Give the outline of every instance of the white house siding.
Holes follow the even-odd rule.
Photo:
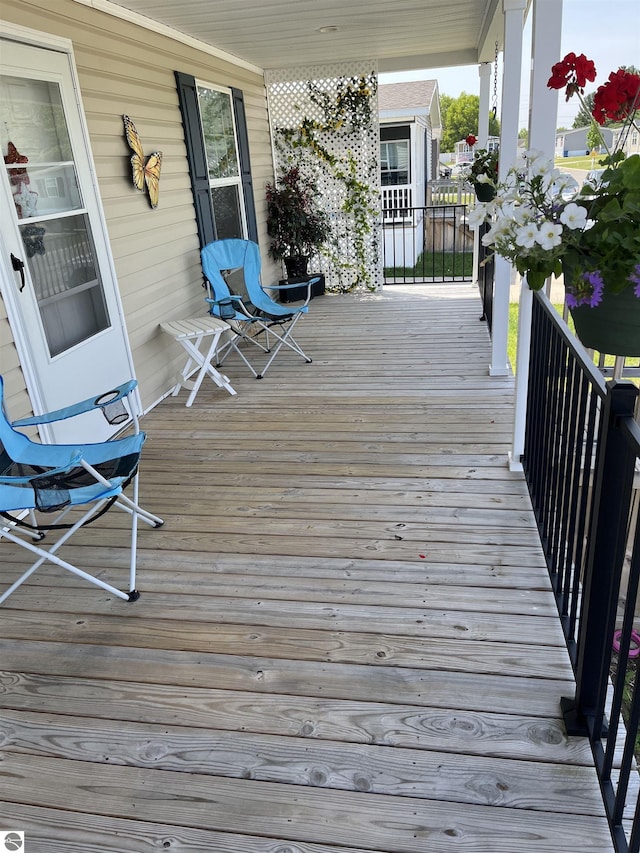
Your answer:
[[[0,298],[0,372],[3,377],[5,388],[5,399],[7,409],[15,419],[30,413],[30,402],[26,393],[17,353],[11,332],[4,305]]]
[[[160,332],[158,325],[164,319],[205,313],[196,226],[174,70],[178,70],[217,85],[238,87],[244,93],[260,244],[264,252],[267,281],[279,277],[280,270],[267,261],[264,185],[273,178],[270,138],[263,76],[128,22],[68,0],[2,0],[0,18],[11,23],[72,40],[80,87],[125,317],[144,408],[153,404],[170,388],[173,375],[181,360],[181,351]],[[132,116],[146,151],[163,151],[159,207],[152,211],[146,197],[132,189],[128,150],[123,131],[122,113]],[[0,365],[13,365],[17,361],[3,307],[0,316]],[[16,363],[8,376],[10,398],[24,404],[24,383]]]

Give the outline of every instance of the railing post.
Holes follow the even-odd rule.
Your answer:
[[[618,597],[627,536],[627,511],[631,500],[635,458],[620,432],[620,421],[625,418],[633,418],[638,389],[632,383],[612,381],[608,385],[608,393],[602,413],[603,425],[594,478],[592,504],[596,515],[594,535],[590,537],[589,548],[583,581],[583,599],[580,619],[576,665],[576,693],[573,699],[563,698],[561,702],[567,734],[590,736],[593,741],[603,737],[604,712]]]

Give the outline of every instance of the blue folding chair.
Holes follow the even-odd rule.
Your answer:
[[[0,605],[45,562],[53,563],[125,600],[134,601],[140,596],[136,588],[136,551],[138,518],[155,528],[164,522],[138,505],[138,468],[141,451],[146,435],[139,428],[135,404],[125,408],[124,400],[138,386],[134,379],[105,394],[57,411],[16,421],[12,424],[7,420],[3,399],[4,383],[0,376],[0,516],[0,535],[36,555],[37,559],[0,597]],[[56,552],[79,529],[105,513],[113,505],[130,514],[132,526],[128,592],[123,591],[90,574],[58,556]],[[131,416],[135,433],[127,437],[96,443],[70,445],[37,443],[14,428],[53,422],[80,415],[97,407],[111,424],[126,423]],[[49,530],[64,531],[48,550],[38,544]],[[81,514],[77,520],[62,521],[77,506]],[[126,497],[124,488],[133,481],[133,498]]]
[[[304,303],[299,305],[283,305],[270,297],[261,283],[261,259],[258,245],[252,241],[232,238],[210,242],[201,251],[202,266],[208,285],[209,295],[206,300],[210,306],[210,313],[231,325],[233,335],[221,348],[217,355],[219,367],[233,350],[237,352],[256,378],[261,379],[283,346],[295,351],[308,363],[312,362],[293,337],[292,332],[299,319],[307,312],[313,283],[319,281],[319,277],[310,278],[307,287],[307,297]],[[263,368],[258,373],[239,347],[243,342],[271,355]],[[242,269],[246,291],[246,299],[232,292],[222,272]],[[293,287],[300,288],[300,283],[268,286],[269,290],[277,291]],[[264,343],[257,338],[264,333]],[[279,327],[279,332],[274,331],[274,327]]]

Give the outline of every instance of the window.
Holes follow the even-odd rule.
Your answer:
[[[233,237],[246,238],[257,241],[257,231],[243,95],[240,90],[213,86],[196,80],[191,76],[176,72],[176,76],[186,144],[199,239],[202,247],[213,240]]]
[[[246,238],[247,234],[242,199],[242,188],[231,91],[219,89],[198,84],[198,100],[207,161],[215,228],[218,239],[233,238]]]
[[[380,143],[381,183],[382,186],[388,186],[407,185],[409,182],[409,140],[404,139],[393,141],[384,141]]]

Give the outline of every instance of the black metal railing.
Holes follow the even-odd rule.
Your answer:
[[[490,227],[489,223],[484,223],[479,226],[478,241],[479,241],[478,254],[478,267],[476,271],[476,279],[478,284],[482,305],[482,313],[481,320],[486,320],[490,334],[492,329],[492,315],[494,288],[494,278],[495,272],[494,255],[493,251],[482,245],[482,238],[488,231]]]
[[[640,457],[640,428],[634,419],[639,391],[631,382],[605,381],[543,293],[534,294],[526,437],[523,464],[557,605],[576,678],[576,696],[563,698],[562,705],[568,733],[586,736],[590,741],[616,850],[621,853],[640,851],[640,807],[634,802],[624,810],[631,782],[638,782],[635,758],[640,716],[640,702],[634,657],[640,653],[640,635],[634,629],[640,573],[640,535],[638,521],[638,461]]]
[[[467,204],[440,204],[421,207],[390,207],[383,210],[382,222],[383,238],[383,257],[385,284],[428,281],[471,280],[473,275],[473,233],[467,223]]]

